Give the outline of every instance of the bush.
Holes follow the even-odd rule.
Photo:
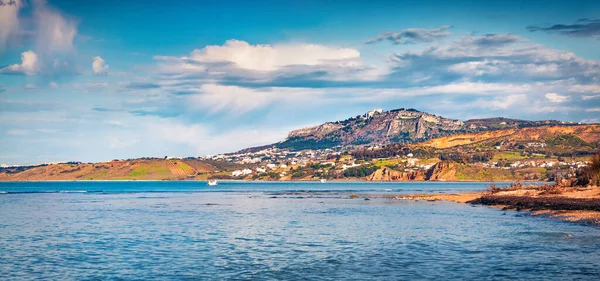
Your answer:
[[[362,166],[350,168],[344,171],[344,176],[347,177],[364,177],[368,176],[378,169],[376,166],[370,165],[368,166],[364,165]]]
[[[592,185],[596,186],[600,186],[600,152],[599,152],[593,156],[591,161],[588,166],[583,168],[578,171],[577,185],[583,186]]]

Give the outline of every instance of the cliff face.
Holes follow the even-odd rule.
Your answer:
[[[421,172],[404,172],[396,171],[385,167],[377,170],[369,176],[367,178],[368,181],[421,181],[425,180],[425,175]]]
[[[429,139],[435,137],[443,136],[462,131],[466,128],[462,121],[445,118],[411,109],[400,109],[390,111],[374,110],[363,115],[341,121],[325,123],[321,125],[292,131],[284,142],[277,144],[281,147],[299,147],[303,144],[314,145],[322,144],[326,146],[361,144],[378,144],[388,142],[410,142]]]
[[[561,122],[552,120],[538,121],[532,121],[502,118],[473,119],[463,122],[458,120],[450,119],[411,109],[400,109],[388,111],[378,109],[343,121],[329,122],[316,126],[299,129],[290,132],[286,140],[277,144],[279,148],[304,149],[316,149],[329,148],[339,145],[345,146],[350,145],[379,144],[391,142],[400,143],[414,143],[456,134],[475,133],[485,131],[510,130],[519,130],[530,127],[553,126],[566,125]]]
[[[457,181],[456,172],[456,165],[458,164],[451,162],[443,161],[437,163],[429,169],[426,175],[426,179],[432,181]]]

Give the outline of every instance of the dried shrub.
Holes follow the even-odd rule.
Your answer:
[[[600,152],[599,152],[593,156],[591,161],[589,165],[579,170],[577,180],[577,185],[582,186],[586,186],[591,185],[596,186],[600,186]]]

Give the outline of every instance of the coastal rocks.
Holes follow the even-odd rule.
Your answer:
[[[446,161],[442,161],[437,163],[428,170],[426,176],[426,180],[433,181],[457,181],[456,172],[456,167],[457,163]]]
[[[367,177],[367,181],[421,181],[425,180],[425,175],[421,172],[416,171],[408,172],[402,172],[391,169],[387,167],[384,167],[377,170]]]

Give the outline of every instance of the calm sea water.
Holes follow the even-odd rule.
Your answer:
[[[7,280],[363,280],[451,280],[598,280],[600,276],[600,228],[531,216],[524,213],[445,202],[403,201],[376,198],[369,201],[347,198],[349,193],[380,193],[449,192],[484,189],[485,183],[256,183],[223,182],[214,188],[195,182],[46,182],[42,183],[0,183],[0,254],[0,279]]]

